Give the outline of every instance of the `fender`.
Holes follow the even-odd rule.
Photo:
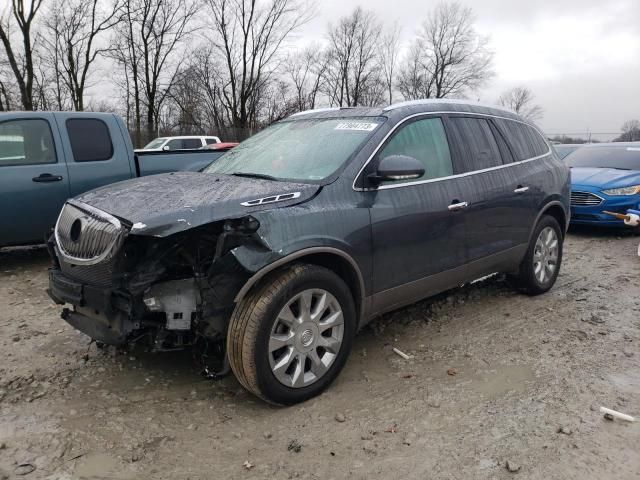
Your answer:
[[[557,206],[561,208],[564,213],[565,225],[565,234],[569,227],[570,215],[570,211],[567,211],[566,207],[561,201],[557,200],[553,200],[546,203],[540,210],[536,218],[531,227],[529,235],[529,243],[534,231],[541,217],[552,207]]]
[[[339,249],[331,247],[312,247],[302,249],[285,256],[267,265],[251,276],[240,290],[234,299],[235,303],[240,303],[252,287],[270,272],[291,262],[309,255],[321,253],[326,253],[336,255],[347,261],[356,273],[358,279],[360,295],[361,299],[354,299],[359,300],[361,305],[364,305],[365,293],[365,286],[363,277],[360,269],[356,261],[347,253]]]

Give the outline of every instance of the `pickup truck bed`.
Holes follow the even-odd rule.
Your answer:
[[[69,198],[101,186],[136,177],[176,171],[198,171],[222,155],[224,151],[200,150],[135,153],[126,125],[119,116],[107,113],[70,112],[0,112],[0,226],[0,246],[42,243],[49,230],[53,227],[64,202]]]

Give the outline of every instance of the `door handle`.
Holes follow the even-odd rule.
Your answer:
[[[518,186],[514,191],[514,193],[519,194],[527,192],[529,189],[529,187]]]
[[[44,173],[39,176],[31,178],[33,182],[44,183],[62,181],[64,177],[57,175],[53,175],[48,173]]]
[[[455,211],[463,209],[467,207],[468,207],[468,202],[459,202],[457,203],[452,203],[452,204],[448,206],[448,210],[451,211]]]

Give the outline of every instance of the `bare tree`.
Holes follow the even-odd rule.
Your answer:
[[[535,103],[535,98],[532,91],[526,87],[522,86],[518,86],[504,92],[498,99],[498,103],[514,111],[525,118],[534,121],[543,117],[543,110],[541,106]]]
[[[35,41],[32,30],[34,20],[44,0],[12,0],[11,6],[6,14],[0,20],[0,39],[4,47],[8,62],[18,84],[22,105],[25,110],[34,110],[33,93],[34,79],[35,75],[34,58]],[[18,47],[11,39],[12,35],[11,31],[14,21],[17,25],[20,32],[22,45]]]
[[[435,78],[423,65],[424,53],[420,44],[416,43],[411,46],[400,69],[397,81],[398,90],[404,98],[406,100],[426,99],[434,97],[435,83]]]
[[[316,102],[327,67],[328,57],[325,51],[317,44],[312,44],[300,52],[296,52],[290,55],[285,63],[283,70],[285,75],[292,82],[295,98],[296,110],[301,111],[315,108]]]
[[[214,31],[213,44],[213,53],[224,58],[224,72],[220,86],[225,107],[229,112],[234,129],[243,130],[249,128],[256,117],[259,92],[264,90],[266,84],[278,65],[280,48],[293,31],[310,19],[313,10],[300,3],[299,0],[266,0],[261,2],[256,0],[207,0],[211,14],[211,23]]]
[[[640,120],[634,119],[625,122],[621,128],[622,134],[618,137],[613,141],[620,142],[629,142],[640,141]]]
[[[332,105],[343,106],[351,106],[368,105],[380,103],[382,80],[379,67],[379,40],[382,30],[382,26],[373,13],[358,7],[349,15],[341,18],[335,26],[330,26],[328,35],[329,45],[329,65],[327,71],[327,94]]]
[[[393,97],[394,87],[396,80],[396,72],[398,60],[400,31],[400,28],[397,23],[390,28],[386,30],[382,36],[379,49],[380,55],[380,61],[383,77],[387,92],[389,105],[393,103]]]
[[[402,67],[401,81],[404,85],[403,90],[410,94],[408,100],[416,93],[426,94],[425,98],[441,98],[464,95],[481,87],[493,74],[491,67],[493,55],[488,46],[488,38],[478,34],[474,27],[475,17],[472,10],[456,2],[438,4],[423,24],[422,29]]]
[[[65,88],[69,94],[74,109],[80,111],[85,109],[85,92],[89,79],[90,71],[98,56],[108,51],[110,47],[105,44],[99,45],[100,36],[112,28],[119,22],[121,5],[120,0],[116,0],[108,8],[100,8],[105,3],[98,0],[57,0],[52,6],[46,22],[46,27],[50,34],[49,45],[51,63],[56,73],[56,78],[62,78]]]

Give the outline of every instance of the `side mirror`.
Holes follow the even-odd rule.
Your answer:
[[[392,155],[384,158],[380,161],[376,173],[368,176],[369,181],[376,185],[384,181],[410,180],[419,178],[424,175],[425,169],[422,163],[416,159],[412,157],[404,155]]]
[[[168,151],[171,150],[169,145],[166,145],[162,147],[163,152],[164,151]]]

